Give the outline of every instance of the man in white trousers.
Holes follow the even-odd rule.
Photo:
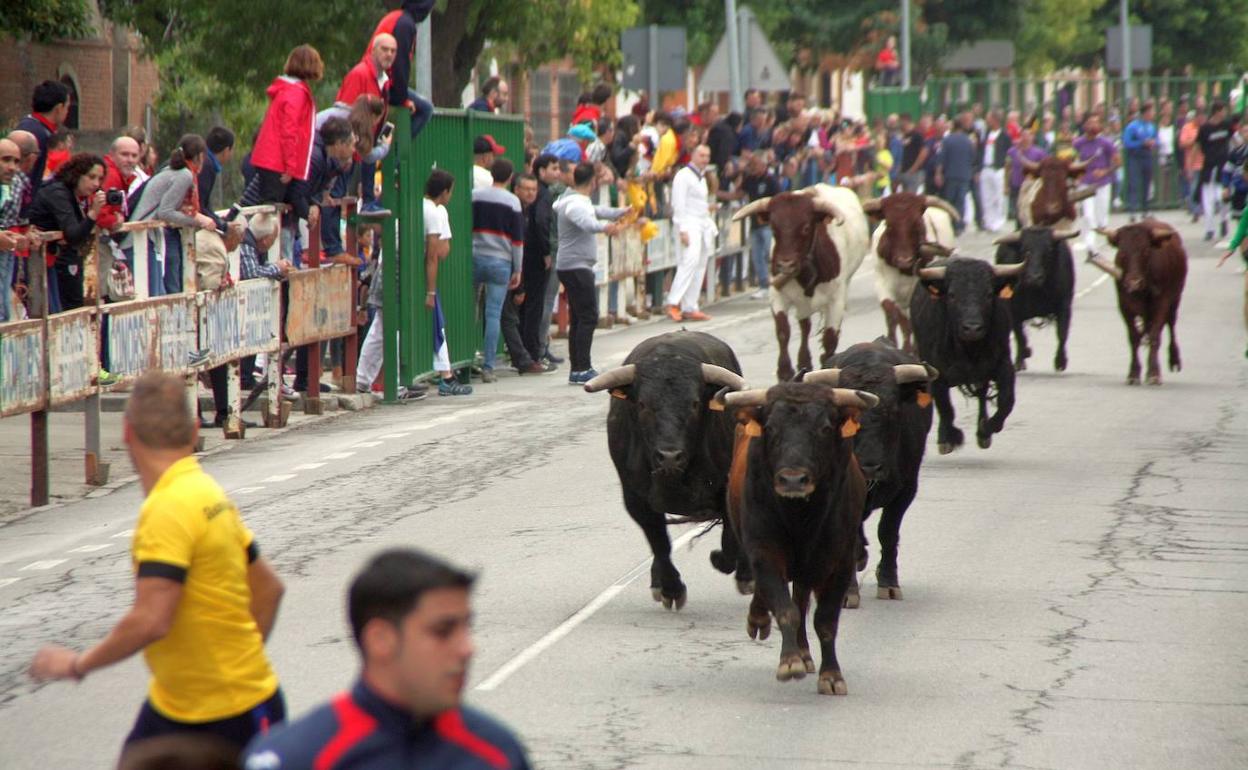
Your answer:
[[[1073,142],[1073,147],[1078,156],[1078,160],[1087,164],[1081,183],[1085,186],[1095,188],[1095,195],[1082,201],[1082,215],[1085,223],[1083,229],[1086,248],[1090,255],[1095,254],[1096,228],[1105,228],[1109,225],[1110,202],[1114,172],[1120,164],[1121,160],[1114,142],[1101,134],[1100,118],[1094,114],[1085,121],[1083,134]]]
[[[1006,156],[1011,146],[1011,136],[1002,128],[1000,111],[994,110],[988,114],[985,132],[982,137],[981,169],[979,175],[980,200],[983,207],[983,227],[994,234],[1004,227],[1006,218],[1005,165]]]
[[[673,225],[677,228],[681,246],[675,275],[667,299],[667,313],[674,322],[709,320],[710,316],[699,310],[699,299],[707,270],[708,260],[714,249],[716,230],[711,214],[711,204],[705,172],[710,160],[710,148],[706,145],[699,145],[692,151],[689,164],[677,172],[673,180],[671,196]]]

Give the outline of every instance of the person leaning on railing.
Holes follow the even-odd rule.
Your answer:
[[[31,225],[43,231],[61,231],[63,240],[48,245],[48,259],[55,272],[48,279],[48,311],[53,312],[75,309],[83,305],[83,251],[88,248],[96,228],[96,222],[106,202],[104,192],[99,189],[105,173],[105,160],[94,154],[82,153],[74,156],[61,167],[52,181],[41,186],[30,209]]]

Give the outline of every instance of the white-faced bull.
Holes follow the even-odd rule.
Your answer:
[[[816,671],[805,629],[812,591],[816,601],[813,624],[821,647],[818,693],[844,695],[848,691],[835,652],[839,616],[846,593],[853,579],[861,515],[866,496],[866,483],[853,453],[851,438],[861,412],[875,405],[877,398],[867,393],[807,383],[783,383],[768,389],[729,393],[724,400],[741,422],[729,498],[730,519],[754,572],[755,589],[747,616],[747,631],[751,638],[767,639],[773,614],[781,631],[782,642],[777,680],[799,679]]]
[[[944,265],[920,269],[919,274],[924,288],[914,293],[911,309],[919,357],[937,368],[941,375],[931,385],[939,419],[937,441],[940,454],[951,453],[964,442],[963,433],[954,424],[954,412],[950,398],[950,388],[957,387],[978,400],[977,444],[982,448],[990,447],[993,434],[1001,431],[1014,405],[1015,372],[1010,357],[1009,339],[1012,326],[1007,298],[998,296],[1007,286],[1011,286],[1025,269],[1025,265],[996,266],[977,259],[955,257]],[[996,399],[996,411],[990,418],[987,413],[987,401]]]
[[[863,201],[863,210],[873,220],[882,220],[873,232],[871,249],[876,255],[876,291],[886,322],[888,338],[896,345],[899,328],[902,347],[909,352],[913,347],[909,311],[911,298],[918,281],[916,271],[934,258],[951,256],[955,244],[955,225],[960,219],[952,205],[937,196],[900,192],[883,198],[874,198]]]
[[[1171,226],[1152,218],[1113,230],[1099,230],[1118,251],[1113,264],[1099,257],[1088,260],[1115,278],[1119,307],[1127,330],[1132,354],[1126,383],[1138,386],[1140,379],[1139,345],[1146,335],[1148,342],[1148,359],[1147,382],[1153,385],[1161,385],[1161,375],[1159,359],[1163,327],[1169,326],[1168,364],[1170,371],[1179,371],[1181,367],[1180,351],[1175,335],[1175,326],[1187,270],[1187,258],[1180,236]]]
[[[1076,219],[1077,215],[1073,204],[1096,194],[1095,188],[1086,187],[1071,191],[1070,186],[1086,172],[1087,162],[1050,157],[1038,161],[1020,160],[1026,177],[1020,189],[1018,204],[1019,221],[1022,226],[1068,226]]]
[[[1026,360],[1031,354],[1023,323],[1034,318],[1054,320],[1058,345],[1053,364],[1057,371],[1064,371],[1068,363],[1066,346],[1072,313],[1075,279],[1073,258],[1067,241],[1079,235],[1079,230],[1032,226],[997,238],[996,263],[1002,265],[1025,264],[1025,269],[1010,298],[1010,306],[1016,345],[1015,370],[1026,370]]]
[[[644,340],[627,357],[622,366],[603,373],[585,385],[586,391],[610,390],[612,397],[607,422],[609,450],[621,483],[626,510],[643,531],[653,554],[651,585],[653,598],[669,609],[680,609],[686,603],[687,589],[671,559],[671,545],[667,530],[667,513],[692,521],[723,521],[726,515],[726,491],[733,441],[734,421],[713,399],[719,390],[738,390],[745,386],[735,354],[725,343],[706,333],[679,331]],[[723,573],[736,572],[739,590],[748,594],[750,577],[748,562],[742,556],[732,529],[724,525],[721,549],[711,555],[712,564]]]
[[[883,509],[877,530],[881,554],[875,571],[878,599],[902,599],[898,570],[899,533],[903,518],[917,493],[920,469],[933,414],[929,385],[939,374],[935,368],[924,364],[914,356],[898,349],[882,336],[874,342],[857,344],[833,357],[829,363],[830,368],[810,373],[803,379],[867,392],[878,398],[878,405],[860,415],[860,426],[853,440],[854,452],[868,485],[867,496],[862,515],[864,524],[874,509]],[[857,569],[863,570],[867,557],[865,532],[861,531]],[[846,598],[846,608],[856,608],[859,602],[856,580]]]
[[[779,348],[777,375],[782,382],[791,379],[795,373],[788,350],[791,333],[789,313],[793,313],[798,322],[801,336],[798,354],[798,368],[813,368],[809,344],[813,315],[819,313],[823,356],[835,353],[846,308],[849,281],[861,265],[869,245],[866,219],[857,195],[847,188],[818,184],[797,192],[789,192],[751,202],[733,214],[734,221],[753,214],[767,217],[773,230],[772,275],[769,296]]]

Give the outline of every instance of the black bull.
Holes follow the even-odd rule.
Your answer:
[[[995,266],[977,259],[952,258],[943,266],[922,268],[919,272],[922,285],[912,296],[911,315],[919,357],[939,369],[940,375],[932,384],[932,392],[939,418],[937,440],[939,453],[948,454],[964,443],[963,433],[953,424],[954,412],[950,397],[950,387],[960,387],[978,400],[977,444],[982,448],[990,447],[993,434],[1001,431],[1014,405],[1015,372],[1010,357],[1009,339],[1012,327],[1008,299],[997,295],[1017,279],[1025,265]],[[990,418],[987,413],[987,404],[994,392],[998,408]]]
[[[1070,325],[1075,283],[1073,258],[1067,241],[1079,234],[1079,230],[1055,229],[1045,226],[1026,228],[997,238],[996,264],[1005,265],[1025,263],[1026,267],[1010,298],[1010,307],[1016,344],[1015,369],[1020,372],[1026,369],[1026,360],[1031,354],[1023,323],[1031,318],[1052,318],[1055,323],[1058,346],[1053,365],[1057,371],[1064,371],[1068,363],[1066,346]]]
[[[741,439],[734,459],[729,505],[730,520],[753,569],[755,589],[747,616],[747,631],[751,637],[767,638],[773,614],[783,637],[776,678],[783,682],[816,672],[805,628],[812,592],[816,601],[814,627],[822,650],[817,689],[821,694],[844,695],[847,691],[835,650],[840,611],[854,574],[866,484],[853,452],[851,438],[860,412],[876,404],[872,394],[804,382],[779,384],[769,389],[728,393],[724,401],[741,421]]]
[[[883,509],[877,531],[882,555],[876,569],[878,599],[902,599],[898,573],[899,535],[902,521],[918,490],[919,474],[933,413],[929,384],[939,373],[881,337],[874,342],[857,344],[831,358],[827,369],[808,375],[806,379],[868,392],[880,399],[875,407],[862,413],[859,428],[854,438],[854,450],[869,487],[862,517],[864,522],[876,508]],[[851,586],[845,605],[850,609],[858,606],[859,598],[856,584]],[[863,532],[858,557],[859,571],[866,566],[866,538]]]
[[[695,521],[723,521],[726,516],[726,491],[733,444],[734,421],[713,398],[722,389],[736,390],[744,387],[740,366],[732,350],[720,340],[706,333],[681,331],[660,335],[643,341],[628,355],[622,366],[604,373],[584,386],[587,391],[611,390],[612,397],[607,420],[608,447],[620,480],[626,510],[643,531],[653,554],[651,573],[652,596],[667,608],[682,608],[688,591],[671,559],[671,544],[667,531],[667,514]],[[730,527],[723,527],[721,550],[711,553],[711,564],[724,573],[736,572],[739,590],[749,592],[750,571]]]

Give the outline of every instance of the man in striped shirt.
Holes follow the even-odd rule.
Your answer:
[[[496,158],[491,167],[492,186],[472,190],[473,230],[472,239],[474,292],[485,286],[485,317],[483,383],[496,382],[495,367],[500,331],[501,311],[507,292],[518,288],[521,278],[524,237],[524,222],[521,204],[517,196],[508,190],[513,174],[513,164],[505,158]]]

